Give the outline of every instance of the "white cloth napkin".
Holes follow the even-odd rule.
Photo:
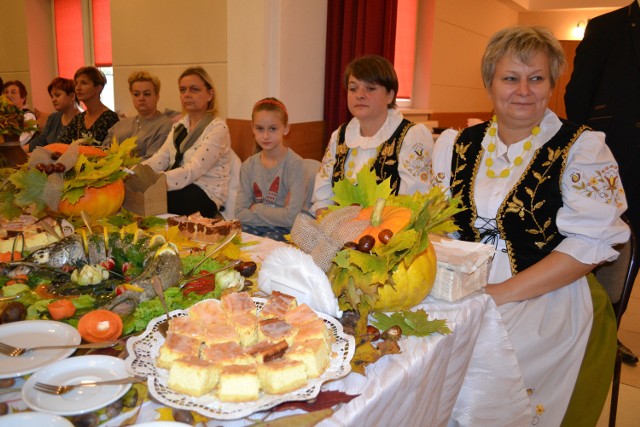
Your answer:
[[[315,263],[312,257],[298,249],[291,247],[281,247],[272,251],[263,261],[258,276],[258,286],[263,292],[270,294],[275,290],[295,297],[299,304],[303,303],[315,310],[337,318],[341,317],[342,313],[339,309],[337,299],[333,293],[330,283],[326,275]]]

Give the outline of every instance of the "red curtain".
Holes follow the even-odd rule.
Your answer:
[[[59,76],[72,79],[76,70],[85,65],[84,50],[84,44],[82,20],[82,8],[80,0],[54,0],[55,27]]]
[[[365,54],[378,54],[393,62],[395,49],[396,18],[397,10],[397,0],[328,0],[326,57],[325,74],[325,98],[324,102],[325,140],[341,124],[349,120],[350,116],[347,106],[346,93],[343,84],[343,72],[350,61],[356,57]]]
[[[110,0],[92,0],[93,35],[94,41],[94,51],[95,65],[98,67],[112,66],[112,46],[111,31],[110,4]]]

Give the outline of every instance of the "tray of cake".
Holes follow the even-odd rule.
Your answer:
[[[186,310],[176,310],[170,313],[169,329],[166,339],[158,329],[158,325],[166,320],[165,315],[152,320],[143,334],[130,338],[127,344],[129,355],[125,362],[133,374],[146,376],[150,393],[160,402],[171,407],[196,411],[213,419],[237,419],[265,410],[287,401],[308,400],[317,396],[324,382],[346,376],[351,370],[350,365],[355,349],[354,337],[343,332],[342,325],[333,317],[316,312],[304,304],[298,305],[294,297],[276,291],[269,299],[251,298],[246,292],[225,294],[220,300],[205,300]]]

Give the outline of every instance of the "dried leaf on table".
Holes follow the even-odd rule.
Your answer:
[[[428,315],[422,308],[415,311],[407,310],[400,312],[393,313],[389,315],[382,313],[374,313],[373,316],[377,322],[372,322],[379,330],[383,331],[387,330],[393,326],[398,326],[401,328],[403,335],[427,336],[433,333],[448,334],[452,332],[446,325],[446,320],[429,320]]]
[[[380,357],[380,353],[378,349],[373,346],[370,342],[365,342],[356,347],[354,355],[351,362],[352,371],[360,374],[365,376],[365,368],[368,364],[375,363]]]
[[[333,415],[334,411],[331,409],[323,409],[323,410],[311,412],[303,414],[293,415],[284,417],[270,421],[260,421],[251,425],[255,427],[313,427],[321,421]]]
[[[350,395],[340,391],[330,390],[328,391],[321,391],[316,398],[308,401],[294,401],[282,403],[272,409],[273,412],[277,412],[281,411],[299,409],[310,412],[331,408],[336,405],[342,403],[347,403],[359,395]]]

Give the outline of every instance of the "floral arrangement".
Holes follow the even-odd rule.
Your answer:
[[[0,135],[12,135],[19,136],[24,132],[28,132],[36,130],[36,120],[24,120],[24,114],[18,107],[13,104],[2,94],[0,97]]]

